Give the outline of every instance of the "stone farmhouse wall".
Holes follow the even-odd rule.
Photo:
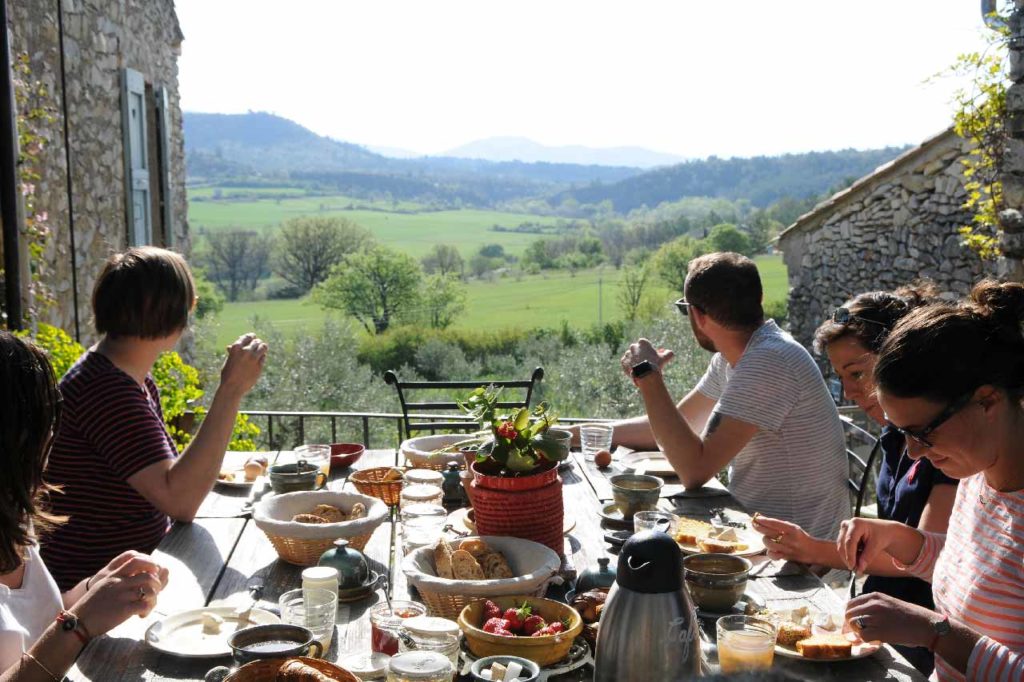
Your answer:
[[[45,84],[58,118],[46,133],[51,140],[42,153],[42,178],[37,187],[37,203],[47,214],[53,231],[46,250],[47,282],[56,293],[57,305],[44,318],[89,343],[93,338],[88,300],[97,274],[106,256],[129,245],[125,147],[122,119],[122,81],[125,68],[142,73],[147,89],[164,88],[167,98],[164,153],[167,181],[165,190],[153,193],[153,213],[170,217],[154,227],[152,243],[189,252],[182,119],[179,103],[177,63],[182,37],[172,0],[8,0],[13,56],[28,54],[32,78]],[[156,123],[148,112],[148,143],[154,150]],[[159,173],[151,173],[152,189],[158,189]],[[70,144],[65,146],[65,123]]]
[[[838,306],[856,294],[873,290],[892,289],[920,278],[931,278],[943,291],[943,297],[956,298],[968,293],[972,284],[987,274],[996,275],[996,262],[984,262],[961,244],[958,228],[970,223],[971,215],[961,208],[965,199],[961,160],[968,150],[964,141],[949,130],[922,144],[827,200],[780,234],[779,247],[783,251],[789,279],[789,325],[791,333],[804,345],[811,345],[815,328]]]

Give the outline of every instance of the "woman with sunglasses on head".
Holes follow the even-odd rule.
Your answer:
[[[146,555],[126,552],[62,595],[38,553],[38,536],[59,525],[62,520],[44,511],[44,498],[52,489],[42,480],[60,411],[60,398],[48,359],[39,348],[0,330],[0,453],[0,493],[5,501],[0,507],[0,682],[59,681],[91,637],[102,634],[133,615],[146,616],[155,605],[157,593],[166,585],[167,572]]]
[[[890,422],[907,436],[908,455],[915,460],[926,458],[947,475],[961,479],[946,535],[885,521],[857,519],[844,523],[837,545],[848,567],[859,571],[882,560],[932,583],[936,609],[932,610],[879,593],[861,596],[848,603],[846,621],[865,639],[930,648],[934,653],[938,680],[1024,680],[1024,409],[1020,400],[1024,397],[1024,284],[986,281],[976,285],[969,299],[958,305],[939,304],[916,310],[899,323],[884,344],[874,371],[879,402]]]
[[[827,355],[847,397],[855,402],[869,417],[882,426],[882,432],[873,450],[881,453],[881,463],[877,481],[878,517],[940,534],[946,531],[956,491],[956,481],[935,468],[927,459],[913,459],[908,456],[904,436],[887,422],[876,398],[872,372],[882,345],[897,322],[913,310],[935,298],[936,288],[929,283],[904,287],[893,292],[873,292],[861,294],[848,301],[816,330],[814,346],[817,353]],[[763,534],[770,557],[832,568],[847,568],[833,538],[824,539],[812,537],[797,525],[780,520],[758,516],[753,522],[754,528]],[[927,582],[907,575],[881,557],[864,571],[870,574],[863,586],[863,592],[880,592],[929,608],[933,607],[931,587]],[[927,649],[899,647],[901,653],[924,674],[930,673],[934,664],[932,655]]]

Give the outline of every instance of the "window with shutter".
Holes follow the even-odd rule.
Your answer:
[[[153,99],[155,108],[156,134],[156,145],[155,166],[158,177],[158,202],[163,238],[163,246],[170,248],[174,246],[174,226],[172,214],[172,200],[170,188],[170,122],[171,122],[168,96],[166,88],[162,86],[154,88]]]
[[[145,82],[141,73],[127,68],[123,71],[122,102],[122,130],[124,146],[126,189],[126,212],[129,244],[134,246],[152,244],[152,218],[148,152],[147,147]]]

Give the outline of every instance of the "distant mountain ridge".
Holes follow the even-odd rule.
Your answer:
[[[684,161],[683,157],[632,146],[605,148],[595,148],[578,145],[558,146],[547,146],[524,137],[493,137],[474,141],[446,151],[443,155],[451,157],[480,159],[492,161],[508,161],[562,163],[585,165],[598,165],[649,168],[674,164]]]
[[[190,181],[246,183],[250,181],[295,183],[358,197],[416,201],[437,206],[494,206],[511,200],[534,205],[541,213],[557,207],[564,215],[588,215],[585,207],[610,202],[616,211],[623,214],[643,206],[652,207],[686,197],[719,197],[732,200],[745,199],[762,208],[783,197],[804,198],[818,195],[866,174],[898,155],[904,148],[823,152],[767,157],[693,160],[644,171],[640,167],[534,161],[492,161],[448,156],[407,158],[387,157],[359,145],[318,135],[293,121],[268,113],[222,114],[184,112],[186,168]]]

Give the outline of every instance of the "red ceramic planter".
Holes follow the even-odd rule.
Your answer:
[[[531,475],[514,477],[504,477],[486,473],[475,462],[471,468],[474,479],[471,485],[471,496],[478,531],[480,535],[512,536],[530,540],[546,545],[562,556],[564,552],[562,482],[557,470],[557,463],[551,463],[551,467]]]

